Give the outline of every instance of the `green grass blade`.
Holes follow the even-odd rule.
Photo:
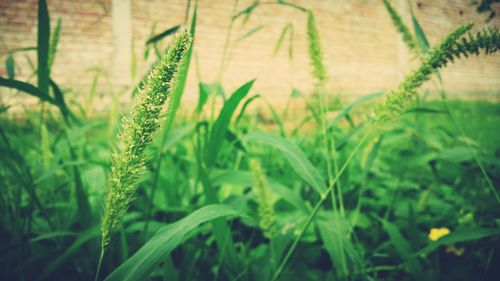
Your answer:
[[[162,32],[161,33],[151,37],[147,40],[145,44],[147,45],[156,43],[161,40],[176,32],[180,29],[180,25],[176,25]]]
[[[71,112],[67,106],[64,99],[64,95],[62,91],[58,85],[51,79],[49,79],[51,88],[52,88],[54,95],[55,100],[57,103],[65,120],[67,121],[70,116],[74,117],[71,113]]]
[[[86,231],[81,233],[78,237],[70,246],[66,248],[62,254],[55,259],[49,262],[39,274],[38,280],[50,280],[48,277],[53,273],[58,270],[61,265],[69,260],[72,256],[74,254],[86,243],[90,240],[94,238],[99,237],[100,231],[99,227],[97,226]]]
[[[258,94],[257,94],[250,97],[246,100],[241,108],[240,112],[236,118],[235,123],[235,124],[239,124],[240,121],[244,115],[248,106],[255,100],[262,97]]]
[[[307,158],[304,152],[296,145],[292,142],[284,138],[269,134],[259,132],[255,132],[244,136],[243,139],[249,142],[256,142],[269,145],[279,150],[288,161],[292,168],[297,174],[301,178],[309,185],[321,195],[323,194],[326,189],[325,184],[319,172],[315,169],[313,164]]]
[[[410,245],[400,232],[396,225],[385,220],[381,220],[384,229],[387,233],[392,243],[396,249],[399,254],[403,257],[409,256],[412,252],[411,246]]]
[[[264,101],[268,107],[275,122],[278,126],[279,128],[280,136],[285,137],[286,137],[286,133],[284,124],[282,120],[272,105],[267,99],[263,98]]]
[[[194,131],[195,127],[196,126],[192,124],[177,128],[171,130],[166,138],[162,148],[162,153],[166,153],[166,152],[177,144],[181,140],[185,137],[189,135]]]
[[[205,83],[201,82],[198,85],[199,92],[198,103],[196,108],[195,111],[196,114],[200,114],[202,111],[204,106],[208,100],[208,97],[209,93],[205,88],[203,85]]]
[[[292,24],[291,22],[290,22],[286,24],[281,32],[277,42],[274,48],[273,55],[276,55],[279,51],[286,35],[289,32],[291,32]]]
[[[15,77],[15,66],[14,59],[12,54],[9,54],[6,60],[6,66],[7,74],[9,79],[14,79]]]
[[[221,97],[225,102],[225,94],[224,90],[219,82],[212,83],[212,84],[201,82],[198,84],[199,90],[199,97],[197,106],[195,112],[196,114],[200,114],[202,111],[210,95],[216,95],[217,97]]]
[[[5,78],[0,77],[0,86],[1,86],[14,89],[21,91],[38,98],[43,101],[47,102],[58,107],[60,107],[57,101],[53,98],[48,95],[46,91],[42,91],[42,90],[28,83],[23,82],[18,80],[5,79]]]
[[[296,9],[302,12],[307,12],[307,9],[302,6],[301,6],[297,4],[291,3],[284,0],[278,0],[276,3],[280,5],[286,6],[291,8]]]
[[[233,21],[240,17],[240,16],[249,15],[253,12],[254,9],[258,7],[259,3],[259,1],[254,1],[253,3],[245,8],[239,12],[233,15],[232,17],[232,21]]]
[[[87,194],[84,187],[79,167],[75,164],[72,169],[73,171],[73,178],[75,186],[75,194],[78,210],[77,216],[78,222],[81,226],[83,228],[89,227],[91,224],[92,214]],[[74,148],[71,144],[70,139],[68,135],[66,135],[66,138],[70,154],[72,161],[77,162],[78,158]]]
[[[382,224],[384,229],[387,233],[392,244],[396,249],[398,253],[405,261],[405,265],[408,269],[411,275],[417,280],[425,280],[422,275],[423,271],[422,266],[416,258],[411,256],[412,250],[410,243],[403,236],[399,230],[396,225],[386,220],[381,219]]]
[[[225,103],[217,119],[213,125],[210,135],[210,141],[206,153],[206,161],[208,166],[211,166],[215,161],[218,155],[221,146],[225,138],[225,134],[230,123],[232,117],[237,107],[242,100],[246,97],[252,86],[255,80],[251,80],[243,85],[234,92],[231,96]]]
[[[341,109],[341,110],[333,120],[329,122],[328,127],[332,127],[337,125],[343,118],[347,118],[352,109],[361,104],[365,102],[367,102],[373,99],[383,96],[383,93],[373,93],[362,97],[353,102],[348,104]]]
[[[350,235],[350,226],[346,219],[339,214],[341,213],[336,213],[333,215],[330,213],[324,213],[325,217],[321,219],[319,217],[316,223],[320,236],[324,246],[328,253],[331,259],[337,275],[341,279],[346,278],[349,274],[360,270],[361,266],[359,254],[356,252],[356,248],[353,244]]]
[[[218,218],[233,216],[244,216],[242,214],[233,209],[224,205],[208,205],[194,212],[188,216],[176,222],[161,229],[142,247],[130,258],[122,264],[105,279],[105,281],[112,281],[116,280],[123,281],[131,281],[146,280],[147,278],[161,262],[167,256],[179,245],[194,231],[203,223],[211,221]]]
[[[235,40],[235,42],[239,42],[251,36],[257,32],[263,29],[265,27],[261,25],[257,27],[252,29],[244,34],[240,37]]]
[[[61,28],[61,20],[60,16],[57,20],[56,26],[51,37],[50,46],[49,44],[48,63],[49,75],[50,75],[57,51],[57,49],[59,41]]]
[[[228,184],[236,186],[243,187],[253,186],[255,181],[252,172],[248,171],[234,170],[214,170],[210,175],[210,180],[214,186],[220,186]],[[308,214],[309,210],[305,202],[298,193],[285,186],[278,182],[268,177],[266,177],[270,190],[277,195],[282,199],[286,201],[299,210],[300,210]]]
[[[50,20],[46,0],[39,0],[38,5],[38,30],[37,51],[37,55],[38,63],[37,67],[38,85],[39,89],[44,92],[48,94],[49,86],[49,74],[48,55],[49,51],[50,29]]]
[[[410,8],[410,12],[412,19],[412,23],[414,31],[416,37],[416,41],[417,41],[420,48],[424,54],[428,53],[429,49],[430,49],[430,45],[428,41],[424,31],[416,17],[412,8],[411,7],[411,3],[409,3]]]

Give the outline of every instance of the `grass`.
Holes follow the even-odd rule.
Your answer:
[[[157,44],[180,27],[169,28],[147,42],[147,48],[154,47],[161,67],[152,70],[133,94],[139,101],[123,121],[117,123],[115,114],[100,117],[84,110],[91,108],[89,100],[79,111],[69,107],[49,71],[55,60],[59,34],[64,22],[60,19],[51,35],[46,1],[39,1],[38,64],[38,87],[15,79],[15,72],[0,80],[0,85],[38,97],[43,105],[15,118],[6,106],[0,114],[0,183],[3,188],[0,194],[0,274],[7,280],[269,280],[493,280],[499,256],[496,246],[500,235],[500,208],[495,196],[500,179],[500,137],[496,131],[500,118],[500,104],[481,101],[448,100],[440,87],[439,69],[458,57],[482,51],[493,54],[499,46],[498,30],[490,29],[470,37],[463,36],[472,26],[461,26],[434,48],[429,46],[417,19],[413,15],[414,37],[388,2],[384,2],[397,28],[422,61],[420,67],[406,76],[398,88],[386,94],[371,94],[349,103],[333,98],[323,88],[329,66],[323,63],[320,37],[312,11],[285,1],[265,3],[256,2],[236,13],[226,34],[224,53],[229,52],[233,23],[268,4],[276,4],[302,15],[307,24],[310,58],[317,89],[311,98],[294,91],[283,112],[277,110],[262,97],[253,94],[253,79],[236,89],[222,101],[222,110],[215,110],[216,99],[221,99],[219,83],[200,83],[200,101],[195,112],[185,112],[180,103],[191,59],[191,49],[187,44],[179,54],[176,42],[163,55]],[[443,99],[425,100],[417,89],[422,83],[434,78]],[[287,114],[289,104],[305,104],[297,120]],[[190,32],[195,37],[197,2],[186,11],[193,10]],[[224,54],[217,74],[221,78],[227,58]],[[164,106],[166,94],[172,96],[172,102]],[[8,65],[16,62],[9,55]],[[440,238],[436,233],[448,233]]]
[[[436,112],[406,113],[396,126],[382,138],[380,147],[369,165],[376,143],[363,144],[341,179],[347,221],[327,213],[333,208],[328,199],[318,210],[319,216],[312,223],[320,230],[306,229],[282,277],[295,280],[326,278],[335,272],[335,250],[330,248],[339,243],[326,239],[328,231],[333,231],[327,221],[349,225],[345,251],[349,252],[346,272],[351,279],[375,278],[396,279],[405,278],[410,270],[403,261],[407,258],[397,251],[397,243],[410,245],[407,255],[411,255],[431,244],[426,235],[432,228],[447,227],[453,233],[461,229],[496,228],[497,206],[457,131],[452,130],[453,125],[439,101],[432,101],[421,105]],[[75,198],[71,191],[71,164],[79,167],[92,210],[98,215],[105,189],[105,171],[109,170],[108,159],[111,147],[108,137],[101,133],[106,126],[105,119],[71,131],[80,162],[73,163],[66,143],[55,140],[61,127],[51,122],[47,124],[52,160],[47,168],[35,165],[43,155],[41,148],[30,144],[38,142],[38,127],[36,123],[11,121],[4,114],[2,122],[2,132],[11,145],[11,151],[2,142],[2,151],[17,152],[24,158],[14,165],[28,169],[21,175],[22,181],[14,181],[13,170],[2,170],[2,185],[9,188],[2,195],[2,236],[5,242],[2,258],[16,265],[13,230],[18,229],[25,250],[36,251],[38,256],[25,260],[24,269],[49,266],[75,244],[76,249],[51,268],[50,279],[70,276],[90,279],[95,258],[88,254],[98,250],[93,241],[99,237],[98,232],[90,233],[79,227]],[[254,280],[267,279],[276,270],[278,261],[305,221],[312,205],[320,196],[292,169],[285,155],[279,150],[245,140],[246,153],[234,142],[224,142],[216,169],[210,179],[222,203],[246,214],[249,218],[232,220],[231,233],[245,264],[245,277]],[[171,131],[178,136],[163,158],[165,170],[160,172],[158,194],[153,198],[149,233],[153,233],[167,223],[172,223],[184,217],[207,202],[199,185],[197,168],[191,164],[195,159],[193,141],[198,138],[191,119],[180,119]],[[223,264],[210,257],[216,249],[209,227],[202,227],[172,253],[172,265],[163,264],[153,272],[153,276],[177,276],[181,279],[213,279],[216,273],[221,279],[232,278],[222,269],[217,268]],[[449,103],[468,134],[474,135],[474,144],[497,185],[500,170],[497,165],[500,149],[494,129],[500,118],[500,105],[484,102],[469,102],[454,100]],[[147,176],[139,185],[138,194],[123,222],[124,236],[118,235],[103,266],[104,273],[108,273],[141,247],[141,235],[152,176]],[[435,268],[443,263],[462,268],[466,277],[478,272],[485,273],[488,258],[497,233],[489,238],[455,244],[466,249],[461,258],[446,252],[446,245],[419,259],[424,271],[437,273]],[[279,231],[269,239],[259,225],[259,199],[248,190],[254,181],[250,167],[241,159],[247,155],[260,160],[270,188],[274,207],[273,215]],[[316,167],[324,167],[322,140],[322,132],[308,132],[307,136],[289,138]],[[391,222],[406,242],[396,242],[387,234],[378,218]],[[29,200],[27,170],[32,176],[43,211]],[[343,163],[360,136],[354,136],[351,143],[338,150],[338,156]],[[346,122],[333,133],[340,141],[349,136],[352,130]],[[255,115],[247,114],[237,130],[242,138]],[[14,279],[20,274],[12,267],[1,269]],[[73,264],[87,264],[86,271],[77,271]],[[352,259],[350,251],[355,251],[363,260]],[[100,221],[95,215],[91,225],[97,225]],[[445,276],[436,275],[439,280],[453,280]],[[20,201],[13,200],[22,189]],[[21,217],[15,221],[7,218],[16,215]],[[26,278],[35,278],[25,269]],[[198,268],[192,271],[185,267],[190,265]],[[320,169],[321,176],[326,177],[325,173]],[[20,254],[30,255],[28,251]]]

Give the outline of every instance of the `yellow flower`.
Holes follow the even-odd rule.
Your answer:
[[[450,233],[450,231],[449,229],[444,227],[445,228],[432,228],[430,231],[428,236],[431,241],[435,241],[446,235]]]

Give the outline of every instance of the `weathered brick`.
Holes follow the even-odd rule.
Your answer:
[[[190,71],[185,100],[192,107],[198,97],[197,79],[207,82],[220,78],[228,92],[250,79],[257,78],[255,89],[278,105],[283,104],[293,87],[308,92],[312,90],[313,83],[307,51],[305,14],[289,7],[278,5],[264,5],[256,9],[244,25],[241,17],[234,22],[224,72],[218,77],[227,31],[232,15],[250,5],[254,0],[238,1],[238,6],[230,0],[199,1],[197,33],[192,66]],[[316,13],[324,56],[329,78],[327,88],[332,94],[353,97],[376,91],[385,91],[395,87],[402,76],[416,66],[417,61],[406,49],[394,28],[388,15],[380,1],[355,0],[351,1],[314,1],[298,0],[291,2],[311,8]],[[99,68],[105,73],[110,71],[113,60],[113,38],[111,20],[111,0],[87,1],[48,0],[52,29],[58,17],[62,17],[62,30],[58,52],[53,70],[53,78],[65,88],[74,88],[71,97],[85,97],[95,74],[91,69]],[[132,6],[133,49],[137,66],[135,81],[139,79],[153,61],[153,51],[148,60],[144,61],[145,42],[150,35],[152,26],[156,24],[155,33],[185,22],[186,1],[134,0]],[[441,72],[446,91],[457,96],[498,98],[500,86],[500,55],[459,60]],[[437,1],[422,0],[413,2],[413,8],[428,37],[430,44],[436,44],[444,36],[458,26],[467,22],[475,22],[478,28],[487,25],[500,27],[500,21],[498,17],[486,24],[487,14],[478,14],[468,0]],[[5,59],[8,50],[36,45],[37,0],[0,0],[0,58]],[[288,37],[284,41],[278,55],[273,55],[274,48],[283,27],[289,23],[293,23],[293,59],[288,58]],[[18,69],[22,69],[18,76],[22,80],[32,76],[27,61],[21,53],[14,55]],[[109,79],[104,74],[100,78],[99,92],[111,95]],[[236,40],[260,25],[261,30],[242,40]],[[36,52],[25,52],[36,64]],[[7,75],[3,61],[0,65],[0,75]],[[406,22],[411,26],[409,15],[405,13]],[[163,50],[169,40],[159,44]],[[394,0],[393,5],[407,2]],[[499,10],[500,5],[496,4],[495,9]],[[433,89],[430,83],[427,88]]]

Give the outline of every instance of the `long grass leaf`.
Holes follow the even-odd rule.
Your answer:
[[[244,115],[248,106],[255,100],[261,97],[259,94],[257,94],[250,97],[244,102],[242,107],[241,108],[240,112],[236,118],[235,123],[235,124],[239,124],[240,121]]]
[[[246,96],[250,90],[255,80],[251,80],[243,85],[234,92],[231,96],[225,103],[219,115],[212,128],[210,135],[210,140],[206,154],[206,161],[209,166],[214,163],[218,155],[219,151],[225,137],[225,134],[230,123],[232,117],[236,109],[239,104]]]
[[[146,45],[157,43],[159,41],[176,32],[180,29],[180,25],[176,25],[162,32],[161,33],[151,37],[146,41]]]
[[[243,187],[253,186],[255,181],[252,172],[248,171],[234,170],[216,170],[211,173],[210,178],[211,181],[214,186],[220,186],[226,184]],[[267,183],[271,191],[277,195],[282,199],[286,201],[298,209],[307,213],[309,209],[303,200],[298,193],[285,186],[273,179],[266,177]]]
[[[181,140],[185,137],[193,132],[196,126],[192,124],[181,127],[177,128],[176,128],[170,131],[166,139],[162,148],[163,153],[167,152],[167,151],[173,147]]]
[[[321,195],[323,194],[326,189],[325,184],[320,174],[306,156],[304,152],[295,144],[289,140],[281,137],[270,134],[258,132],[254,132],[243,137],[244,140],[251,142],[257,142],[269,145],[279,150],[288,161],[288,162],[297,175]]]
[[[410,12],[412,19],[412,23],[417,42],[418,42],[420,48],[424,54],[429,52],[430,46],[424,31],[420,24],[415,15],[412,7],[410,2],[409,7],[410,5]]]
[[[262,26],[255,27],[257,28],[252,29],[244,34],[240,37],[235,40],[235,42],[239,42],[249,37],[255,33],[263,29],[265,27],[261,25]]]
[[[161,229],[142,247],[130,258],[122,264],[107,277],[104,281],[131,281],[146,280],[147,278],[161,262],[167,256],[191,234],[203,223],[211,221],[218,218],[233,216],[242,216],[244,215],[231,208],[224,205],[208,205],[194,212],[188,216],[176,222]]]
[[[423,271],[422,266],[416,258],[411,256],[412,250],[410,243],[403,236],[399,230],[396,225],[386,220],[381,219],[382,224],[384,229],[389,236],[391,242],[400,256],[405,260],[405,265],[408,269],[411,275],[417,280],[425,280],[422,275]]]
[[[241,16],[246,15],[250,15],[253,11],[254,9],[258,7],[259,3],[259,1],[254,1],[253,3],[245,8],[239,12],[232,16],[232,22]]]
[[[87,193],[84,187],[81,175],[78,165],[74,165],[72,168],[73,172],[73,178],[75,186],[75,195],[78,209],[77,218],[78,216],[78,221],[82,228],[85,228],[91,225],[92,214],[89,202]],[[74,148],[70,142],[69,137],[66,138],[69,149],[70,154],[72,161],[77,162],[78,158],[76,152]]]
[[[69,260],[72,256],[74,254],[87,242],[92,239],[99,236],[99,227],[96,226],[80,234],[76,240],[68,247],[64,251],[62,254],[55,259],[49,262],[44,268],[38,275],[38,280],[50,280],[48,277],[58,269],[62,265]]]
[[[41,91],[48,93],[49,87],[49,75],[48,54],[49,50],[50,30],[50,20],[46,0],[38,0],[38,29],[37,52],[37,56],[38,62],[37,66],[38,86]]]
[[[61,28],[61,18],[59,17],[58,19],[52,35],[51,34],[51,39],[49,47],[48,59],[48,63],[49,75],[51,72],[52,68],[55,58],[56,52],[57,54],[57,49],[59,41]]]
[[[71,112],[67,106],[64,99],[64,95],[62,91],[58,85],[51,79],[49,79],[51,88],[52,88],[55,100],[57,103],[65,120],[68,121],[68,117],[73,116],[71,117],[75,117],[71,114]]]
[[[42,90],[28,83],[23,82],[18,80],[7,79],[0,77],[0,86],[1,86],[18,90],[26,93],[30,95],[38,98],[42,100],[58,107],[60,107],[57,101],[53,98],[48,95],[46,91],[42,91]]]
[[[282,44],[284,40],[285,36],[289,31],[291,32],[292,23],[290,22],[286,24],[281,32],[277,42],[274,48],[273,54],[276,55],[281,47]]]
[[[362,97],[353,102],[348,104],[341,109],[341,110],[333,120],[329,122],[328,127],[332,127],[337,125],[342,119],[347,117],[351,111],[353,109],[361,104],[376,98],[383,96],[383,94],[381,93],[373,93]]]
[[[9,79],[14,79],[15,77],[15,66],[14,59],[12,54],[9,54],[7,57],[6,62],[6,66],[7,74]]]

